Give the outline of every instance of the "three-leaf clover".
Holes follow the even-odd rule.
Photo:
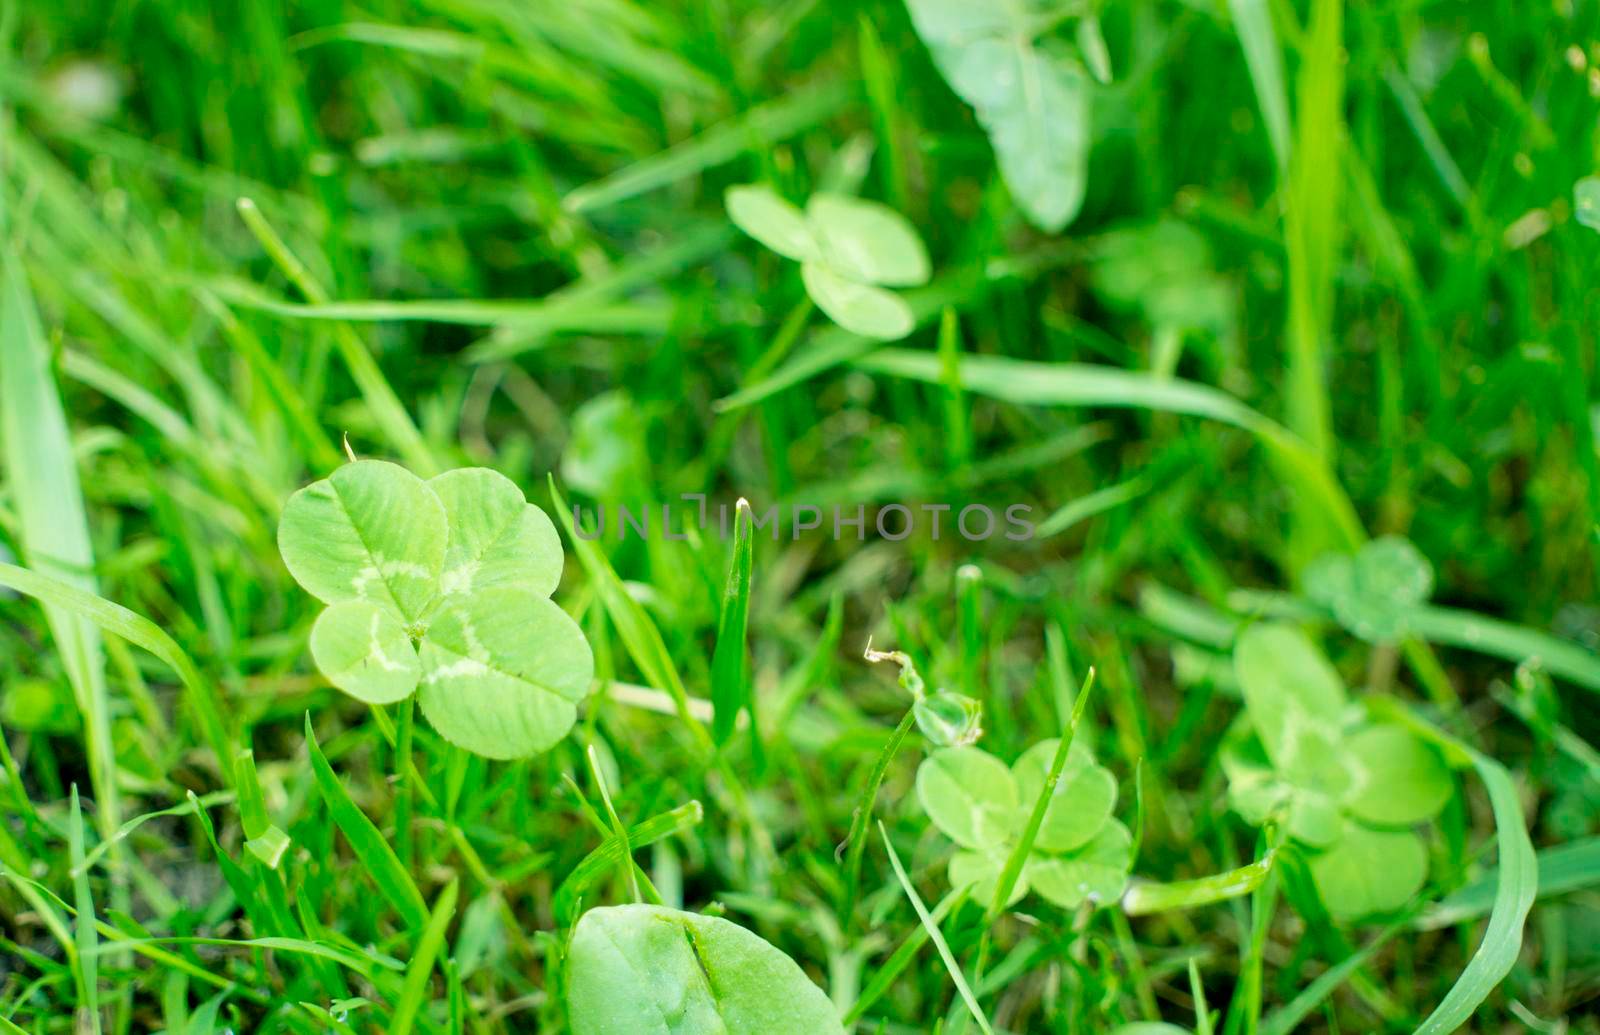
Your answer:
[[[317,667],[336,687],[369,704],[394,703],[417,691],[421,711],[446,740],[491,759],[523,757],[546,750],[566,734],[593,679],[593,656],[580,628],[549,596],[560,581],[562,547],[550,519],[506,477],[484,468],[458,469],[425,481],[393,463],[365,460],[350,463],[294,494],[285,505],[278,532],[279,549],[291,574],[308,592],[329,605],[313,624],[309,645]]]
[[[803,212],[765,185],[747,185],[730,188],[724,196],[729,217],[740,229],[778,254],[801,263],[802,280],[810,297],[821,310],[842,327],[867,337],[890,340],[906,337],[916,324],[908,303],[885,287],[912,287],[928,282],[931,267],[922,241],[906,218],[881,203],[825,192],[812,195]]]
[[[1364,544],[1355,555],[1326,554],[1309,566],[1305,576],[1306,594],[1312,601],[1328,609],[1337,621],[1354,635],[1369,642],[1392,643],[1402,639],[1409,631],[1409,618],[1416,608],[1425,603],[1433,589],[1434,575],[1430,563],[1407,539],[1388,535]]]
[[[1411,828],[1439,814],[1454,789],[1444,761],[1433,747],[1398,723],[1370,721],[1351,705],[1337,673],[1303,633],[1288,624],[1260,624],[1247,629],[1236,643],[1233,661],[1255,739],[1226,748],[1222,757],[1232,807],[1257,826],[1273,818],[1284,823],[1289,835],[1308,849],[1310,870],[1324,904],[1336,918],[1349,919],[1396,910],[1421,888],[1427,873],[1427,846]]]
[[[844,1029],[829,998],[791,958],[759,936],[727,920],[654,905],[638,904],[591,909],[577,924],[567,954],[567,1002],[571,1026],[576,1035],[712,1033],[761,1033],[765,1035],[842,1035]]]
[[[932,753],[919,767],[915,785],[919,801],[933,823],[959,847],[947,867],[952,887],[972,886],[974,899],[985,904],[993,899],[1000,876],[1044,787],[1059,741],[1049,740],[1033,745],[1010,767],[976,746],[948,748]],[[1030,888],[1061,908],[1074,908],[1086,901],[1105,903],[1116,900],[1124,890],[1132,861],[1132,837],[1127,827],[1111,816],[1118,796],[1113,774],[1095,762],[1090,750],[1079,741],[1074,741],[1010,900],[1018,901]]]

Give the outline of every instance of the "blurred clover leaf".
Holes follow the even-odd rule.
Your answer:
[[[1044,792],[1047,775],[1059,742],[1052,739],[1033,745],[1010,767],[978,747],[945,748],[930,755],[917,770],[916,787],[919,801],[933,823],[959,847],[947,867],[953,888],[971,886],[978,902],[992,901],[1008,858],[1021,837],[1034,804]],[[1115,779],[1078,740],[1073,742],[1011,899],[1017,902],[1031,889],[1059,907],[1072,909],[1085,902],[1104,903],[1116,900],[1123,892],[1132,862],[1132,835],[1112,814],[1118,793]]]
[[[997,4],[957,0],[906,0],[913,25],[950,88],[973,108],[991,143],[1001,175],[1020,209],[1035,226],[1049,233],[1059,232],[1078,215],[1085,194],[1090,143],[1090,83],[1081,63],[1056,41],[1038,41],[1041,31],[1060,19],[1059,6],[1039,0],[1020,0]],[[1077,43],[1099,73],[1109,73],[1097,23],[1080,29]]]
[[[1600,176],[1590,176],[1577,181],[1574,187],[1575,216],[1579,223],[1600,232]]]
[[[842,1035],[844,1029],[831,1000],[790,957],[757,935],[730,921],[655,905],[637,904],[588,910],[576,925],[567,954],[567,1006],[574,1035],[603,1035],[607,1033],[762,1033],[766,1035]]]
[[[804,213],[765,185],[745,185],[730,188],[724,196],[729,217],[744,232],[778,254],[801,263],[802,280],[812,301],[835,322],[849,331],[871,338],[893,340],[907,336],[916,324],[907,302],[885,287],[909,287],[927,283],[931,266],[921,239],[905,217],[881,204],[839,194],[819,193],[810,197]]]
[[[329,605],[314,622],[309,645],[317,668],[339,689],[371,705],[395,703],[417,691],[421,711],[446,740],[490,759],[524,757],[548,749],[570,729],[593,677],[593,657],[579,626],[549,597],[558,583],[563,559],[560,542],[549,518],[507,478],[486,468],[459,469],[425,482],[395,463],[365,460],[350,463],[289,497],[278,530],[279,548],[289,572],[310,594]]]
[[[1410,614],[1427,600],[1433,589],[1434,573],[1427,559],[1406,539],[1392,535],[1365,543],[1355,555],[1337,554],[1324,555],[1307,568],[1305,579],[1307,597],[1332,613],[1335,619],[1352,634],[1371,643],[1393,643],[1408,635]]]
[[[1427,876],[1427,847],[1412,827],[1435,817],[1454,791],[1449,770],[1435,748],[1398,723],[1368,721],[1350,703],[1337,673],[1305,635],[1290,625],[1268,623],[1248,627],[1235,645],[1234,662],[1254,738],[1225,747],[1222,757],[1232,808],[1255,826],[1276,820],[1308,851],[1311,873],[1324,904],[1337,919],[1348,920],[1401,908],[1422,886]]]

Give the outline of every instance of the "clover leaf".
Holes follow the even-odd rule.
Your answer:
[[[506,477],[486,469],[461,469],[424,481],[394,463],[356,460],[294,494],[285,505],[278,533],[280,551],[291,574],[311,594],[329,605],[314,622],[309,643],[314,662],[334,686],[374,706],[402,701],[420,688],[419,705],[431,724],[450,742],[490,758],[524,757],[548,749],[570,729],[593,677],[593,657],[579,627],[549,596],[561,578],[562,548],[550,519]]]
[[[1282,822],[1292,838],[1308,848],[1310,870],[1322,901],[1335,918],[1349,920],[1400,908],[1422,887],[1427,875],[1427,847],[1411,827],[1437,816],[1454,790],[1447,767],[1435,748],[1398,723],[1364,721],[1350,705],[1337,673],[1303,633],[1289,625],[1263,624],[1248,628],[1235,644],[1234,661],[1254,739],[1230,744],[1221,755],[1232,807],[1249,822],[1260,825],[1272,820]]]
[[[1340,624],[1360,639],[1378,643],[1394,643],[1408,634],[1410,614],[1428,599],[1433,587],[1433,569],[1427,560],[1408,540],[1390,535],[1367,543],[1354,555],[1333,554],[1320,557],[1306,572],[1306,592],[1311,599],[1329,610]]]
[[[1010,767],[981,749],[969,746],[937,750],[920,765],[915,782],[918,798],[932,822],[958,846],[948,865],[947,876],[953,888],[970,886],[977,901],[990,902],[1008,858],[1019,840],[1034,802],[1040,797],[1058,742],[1050,739],[1032,746]],[[1074,741],[1010,900],[1018,901],[1031,889],[1061,908],[1074,908],[1086,901],[1109,902],[1121,895],[1132,863],[1132,839],[1127,827],[1112,817],[1117,791],[1114,776],[1094,761],[1091,751]]]
[[[601,1035],[624,1032],[640,1035],[682,1035],[718,1032],[759,1032],[768,1035],[842,1035],[844,1029],[829,998],[792,959],[759,936],[727,920],[654,905],[638,904],[591,909],[577,923],[567,954],[567,1006],[574,1035]]]
[[[927,253],[916,231],[898,212],[878,203],[838,194],[820,193],[811,196],[804,213],[765,185],[747,185],[730,188],[724,197],[729,217],[744,232],[782,256],[801,263],[802,282],[814,303],[841,327],[867,337],[889,340],[905,337],[916,325],[911,309],[900,296],[883,288],[917,286],[927,282],[931,273]]]

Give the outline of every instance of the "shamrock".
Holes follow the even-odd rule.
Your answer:
[[[1354,635],[1369,642],[1394,643],[1409,633],[1409,616],[1428,599],[1433,587],[1433,570],[1426,558],[1407,539],[1390,536],[1368,542],[1355,555],[1331,554],[1320,557],[1306,570],[1306,592],[1310,599],[1328,610],[1340,624]]]
[[[1311,872],[1325,905],[1336,918],[1346,920],[1397,909],[1421,888],[1427,873],[1426,845],[1411,827],[1437,815],[1453,792],[1449,772],[1437,751],[1399,723],[1370,721],[1351,705],[1336,671],[1298,629],[1285,624],[1260,624],[1246,630],[1235,645],[1234,664],[1254,738],[1227,746],[1221,757],[1233,809],[1256,826],[1276,817],[1308,852]]]
[[[1033,745],[1010,767],[976,746],[946,748],[933,753],[920,765],[916,779],[917,796],[928,816],[958,847],[947,868],[952,887],[972,886],[975,899],[986,904],[994,897],[998,880],[1044,787],[1059,742],[1052,739]],[[1132,860],[1132,839],[1128,828],[1112,817],[1118,791],[1113,774],[1096,763],[1083,742],[1074,740],[1011,900],[1020,900],[1030,888],[1061,908],[1074,908],[1086,901],[1104,903],[1116,900],[1125,887]]]
[[[928,255],[914,228],[899,213],[881,204],[839,194],[819,193],[810,197],[804,213],[769,188],[758,184],[730,188],[724,197],[729,217],[741,230],[780,255],[801,263],[801,275],[806,291],[819,308],[843,328],[867,337],[891,341],[907,336],[916,324],[907,302],[885,288],[924,285],[931,275]]]
[[[365,460],[350,463],[292,495],[285,506],[278,532],[279,549],[291,574],[309,593],[329,605],[314,622],[309,644],[317,668],[339,689],[371,705],[399,702],[418,690],[421,711],[446,740],[490,758],[525,757],[547,749],[568,732],[593,678],[593,655],[579,627],[550,597],[559,580],[564,557],[551,520],[506,477],[482,467],[456,470],[425,481],[393,463]]]

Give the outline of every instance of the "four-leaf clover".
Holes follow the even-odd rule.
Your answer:
[[[1234,648],[1235,668],[1255,739],[1227,747],[1221,756],[1233,808],[1256,826],[1276,817],[1309,852],[1310,869],[1324,904],[1337,919],[1351,919],[1401,908],[1421,887],[1427,874],[1427,847],[1411,827],[1437,815],[1452,794],[1452,780],[1443,760],[1433,747],[1399,724],[1369,721],[1350,703],[1336,671],[1298,629],[1284,624],[1260,624],[1245,630]]]
[[[549,596],[560,580],[562,547],[550,519],[506,477],[484,468],[456,469],[425,482],[392,462],[364,460],[350,463],[292,495],[285,506],[278,532],[279,549],[291,574],[308,592],[329,605],[313,625],[309,645],[318,668],[336,687],[369,704],[394,703],[417,691],[421,711],[446,740],[491,759],[523,757],[546,750],[566,734],[593,679],[593,656],[580,628]]]
[[[994,897],[998,880],[1045,785],[1059,741],[1049,740],[1033,745],[1010,767],[977,747],[948,748],[933,753],[919,767],[916,779],[917,796],[929,818],[960,848],[950,860],[947,873],[952,887],[972,886],[972,897],[986,906]],[[1113,774],[1098,764],[1082,741],[1074,741],[1011,898],[1014,903],[1031,889],[1061,908],[1074,908],[1086,901],[1109,903],[1123,892],[1132,862],[1132,837],[1126,826],[1111,816],[1118,796]]]
[[[907,302],[883,287],[906,287],[926,284],[931,273],[927,253],[915,230],[899,213],[881,204],[839,194],[817,193],[809,199],[804,213],[765,185],[746,185],[728,189],[725,199],[729,217],[741,230],[779,254],[801,263],[801,276],[808,294],[820,309],[843,328],[867,337],[893,341],[908,335],[916,324]]]

